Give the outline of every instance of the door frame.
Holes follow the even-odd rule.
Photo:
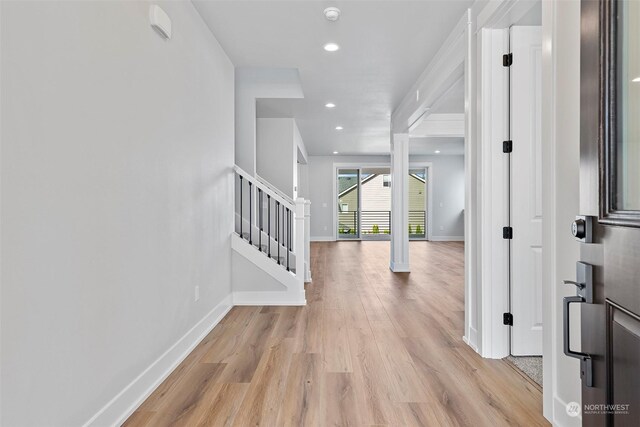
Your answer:
[[[332,200],[333,206],[332,210],[333,226],[333,241],[362,241],[360,232],[357,238],[340,238],[337,231],[338,227],[337,210],[337,200],[338,196],[337,191],[337,175],[339,169],[358,169],[359,171],[364,168],[374,168],[379,167],[383,168],[386,167],[390,169],[391,167],[390,163],[376,162],[349,162],[347,163],[333,162],[333,196]],[[358,195],[358,223],[360,223],[360,217],[361,195],[359,190]]]
[[[425,212],[427,225],[424,238],[414,238],[409,241],[430,241],[432,238],[433,210],[433,182],[434,178],[433,167],[433,162],[413,162],[409,161],[409,170],[414,169],[424,169],[427,182],[426,185],[427,196],[425,199]]]

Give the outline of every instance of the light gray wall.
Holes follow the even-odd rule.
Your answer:
[[[303,94],[300,81],[299,71],[294,68],[262,68],[240,67],[235,70],[235,100],[236,104],[235,113],[235,161],[238,166],[250,174],[256,174],[256,98],[303,98]]]
[[[464,237],[464,223],[463,219],[464,199],[464,156],[442,155],[444,156],[410,156],[410,162],[431,162],[433,170],[433,214],[432,237]],[[311,202],[311,239],[324,239],[333,237],[333,210],[337,207],[334,198],[334,163],[360,164],[375,163],[389,164],[390,160],[389,156],[309,156],[308,173],[309,198]]]
[[[464,199],[465,195],[464,156],[460,155],[439,155],[437,156],[410,156],[410,163],[421,162],[432,162],[432,176],[426,177],[432,180],[432,201],[433,205],[432,210],[433,219],[432,238],[464,237]]]
[[[296,140],[294,140],[295,126],[294,120],[290,118],[257,118],[257,130],[256,147],[257,157],[256,170],[257,174],[290,198],[294,199],[294,188],[296,184],[297,170],[297,149]]]
[[[233,216],[231,167],[234,161],[234,67],[190,2],[157,1],[173,20],[173,40],[165,41],[149,26],[149,2],[12,2],[2,1],[1,8],[1,261],[1,294],[2,426],[81,426],[230,293],[230,237]],[[194,286],[200,286],[200,301],[194,302]]]

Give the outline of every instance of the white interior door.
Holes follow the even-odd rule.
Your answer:
[[[510,29],[510,50],[513,55],[513,62],[510,69],[510,134],[513,146],[513,150],[511,154],[510,221],[513,232],[511,247],[510,295],[513,324],[511,331],[511,355],[542,355],[542,179],[541,124],[541,60],[542,56],[541,41],[541,27],[528,26],[515,26]]]

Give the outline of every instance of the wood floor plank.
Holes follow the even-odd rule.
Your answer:
[[[202,402],[202,413],[195,425],[199,427],[228,427],[232,426],[241,404],[249,387],[248,383],[218,383],[214,392],[215,397],[210,400],[206,400]]]
[[[326,372],[352,372],[353,370],[347,328],[345,321],[344,309],[325,309],[324,314],[323,344],[324,366]]]
[[[255,379],[251,383],[233,424],[238,427],[251,426],[275,426],[283,399],[294,343],[292,339],[284,339],[272,338],[268,347],[264,352],[255,374]]]
[[[464,244],[457,242],[410,242],[412,273],[396,274],[388,269],[389,242],[323,242],[312,244],[311,260],[313,283],[306,285],[308,304],[304,307],[235,307],[223,319],[126,422],[127,427],[198,426],[317,426],[549,426],[542,414],[542,392],[505,361],[483,359],[462,341],[464,322]]]
[[[155,427],[170,426],[189,426],[195,424],[200,415],[196,409],[206,396],[215,386],[216,381],[221,375],[225,368],[225,364],[219,364],[199,363],[191,369],[182,381],[180,381],[167,397],[164,405],[151,420],[151,424]]]
[[[354,375],[351,373],[329,372],[324,374],[325,378],[325,383],[324,392],[322,397],[323,415],[322,426],[359,426],[363,425],[363,417],[361,414],[361,407],[357,403],[357,398],[354,386]]]
[[[285,427],[312,426],[321,427],[321,401],[323,382],[323,362],[320,354],[297,353],[292,356],[291,364],[289,370],[285,392],[286,397],[280,409],[277,425]]]
[[[233,356],[224,359],[228,362],[222,377],[222,382],[230,383],[241,382],[250,383],[266,347],[280,315],[276,313],[263,314],[259,313],[254,316],[246,330],[242,336],[241,342]]]

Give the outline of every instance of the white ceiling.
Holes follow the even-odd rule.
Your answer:
[[[222,1],[193,0],[195,5],[214,34],[236,66],[275,67],[299,68],[305,99],[294,102],[271,100],[258,106],[263,117],[274,116],[279,110],[288,117],[295,117],[310,155],[326,155],[338,150],[342,154],[380,154],[389,152],[390,114],[409,90],[472,1],[468,0],[444,0],[330,1],[300,0],[278,1],[264,0],[254,1],[242,0]],[[343,13],[337,22],[328,22],[322,12],[328,6],[338,6]],[[337,42],[342,48],[336,53],[325,52],[322,47],[326,42]],[[331,101],[338,106],[330,111],[323,106]],[[339,125],[345,127],[341,132],[334,129]]]

